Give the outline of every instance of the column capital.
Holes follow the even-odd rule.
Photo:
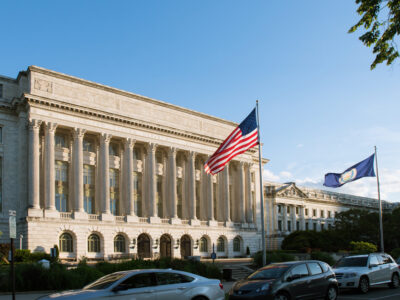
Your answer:
[[[54,133],[58,125],[57,123],[47,121],[45,122],[44,122],[46,130],[51,133]]]
[[[128,148],[133,149],[134,146],[136,142],[136,139],[130,138],[126,138],[124,142],[125,147]]]
[[[148,143],[147,146],[147,150],[153,152],[154,154],[158,145],[155,143]]]
[[[40,126],[42,122],[41,120],[34,119],[30,119],[28,124],[30,130],[39,130]]]
[[[111,134],[103,133],[101,133],[100,137],[101,141],[105,143],[105,144],[109,144],[110,141],[112,136]]]
[[[177,152],[177,148],[175,147],[169,147],[168,151],[168,155],[174,157],[176,157]]]
[[[78,128],[74,128],[73,135],[74,139],[80,138],[84,138],[83,137],[86,132],[86,129]]]
[[[196,152],[192,151],[188,151],[188,155],[189,159],[194,160],[195,160],[196,154]]]

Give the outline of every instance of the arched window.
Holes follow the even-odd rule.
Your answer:
[[[233,251],[236,252],[240,252],[241,250],[241,242],[239,237],[235,237],[233,241]]]
[[[225,243],[223,238],[221,237],[219,237],[217,241],[217,251],[220,252],[225,252]]]
[[[123,236],[119,234],[114,239],[114,252],[120,252],[124,253],[125,251],[125,240],[124,236]]]
[[[208,243],[206,238],[204,237],[203,236],[200,240],[200,246],[199,244],[200,250],[200,252],[208,252]]]
[[[88,252],[100,252],[100,238],[95,234],[91,234],[88,239]]]
[[[59,241],[59,246],[60,252],[73,252],[73,241],[72,236],[68,233],[64,233],[60,236]]]

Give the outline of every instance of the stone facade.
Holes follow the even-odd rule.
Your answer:
[[[289,183],[281,184],[270,182],[264,182],[265,216],[265,224],[267,240],[267,249],[273,250],[279,249],[284,237],[297,230],[314,230],[319,231],[327,229],[334,226],[335,214],[352,208],[361,209],[367,209],[371,211],[379,211],[379,202],[375,199],[344,194],[302,187],[297,187],[295,183]],[[399,204],[382,201],[382,209],[388,211],[394,209]]]
[[[55,245],[59,245],[61,258],[76,259],[83,257],[98,259],[138,255],[142,257],[171,256],[176,257],[197,255],[210,257],[214,243],[218,257],[244,256],[248,247],[252,253],[260,249],[259,170],[257,147],[231,160],[224,171],[215,176],[207,175],[203,168],[204,161],[238,124],[169,104],[31,65],[15,79],[0,76],[0,122],[2,138],[0,152],[2,166],[0,216],[1,243],[8,241],[8,210],[17,210],[17,234],[22,236],[23,247],[35,251],[48,251]]]

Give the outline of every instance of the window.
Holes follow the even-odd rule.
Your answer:
[[[161,273],[156,272],[158,273],[155,273],[158,285],[162,285],[177,284],[186,283],[190,282],[194,280],[194,278],[184,275],[176,273],[165,273],[159,272]]]
[[[0,84],[0,98],[3,98],[3,84]]]
[[[317,215],[317,210],[315,209],[313,209],[313,216],[316,217]]]
[[[163,176],[159,175],[157,175],[156,192],[156,203],[157,207],[158,217],[162,218],[163,216]]]
[[[61,212],[66,212],[68,208],[67,206],[68,200],[68,163],[61,161],[56,161],[55,164],[55,201],[56,209]]]
[[[324,218],[325,217],[324,210],[321,210],[320,214],[321,218]]]
[[[383,264],[389,264],[394,262],[390,259],[391,258],[385,255],[381,255],[381,256],[383,260]]]
[[[322,270],[321,266],[317,263],[316,262],[314,263],[308,263],[308,265],[310,272],[311,275],[314,275],[323,273]]]
[[[73,252],[73,241],[72,236],[68,233],[64,233],[60,236],[59,241],[59,246],[60,252]]]
[[[282,206],[280,205],[278,205],[278,213],[282,213]]]
[[[214,214],[214,218],[217,220],[218,219],[217,210],[218,209],[217,204],[217,183],[215,182],[213,182],[213,204]]]
[[[235,237],[233,241],[233,251],[236,252],[240,252],[241,250],[241,242],[239,237]]]
[[[143,215],[142,208],[142,174],[137,172],[134,172],[133,175],[133,180],[134,196],[133,194],[134,200],[134,204],[135,214],[140,217],[144,216]]]
[[[92,139],[88,139],[86,138],[84,139],[83,140],[83,151],[90,152],[94,152],[95,150],[94,141]]]
[[[296,266],[291,270],[290,275],[293,278],[300,278],[305,277],[309,275],[308,270],[306,264],[303,264]]]
[[[200,240],[200,252],[208,252],[208,246],[207,239],[204,237],[203,236]]]
[[[328,218],[331,218],[332,216],[332,215],[331,211],[328,211]]]
[[[330,266],[328,264],[324,262],[319,262],[320,266],[321,266],[324,273],[330,270]]]
[[[305,229],[308,230],[309,230],[309,223],[307,223],[309,222],[305,223]]]
[[[291,232],[291,221],[287,221],[287,231]]]
[[[300,230],[300,222],[298,221],[296,221],[296,229],[299,230]]]
[[[201,216],[200,212],[200,208],[201,192],[201,185],[199,181],[195,181],[195,194],[196,212],[196,216],[200,221]]]
[[[110,143],[109,146],[109,155],[112,156],[118,156],[118,145],[117,145],[114,143]]]
[[[299,207],[297,207],[295,208],[296,214],[297,216],[299,213]]]
[[[225,243],[223,238],[221,237],[219,237],[217,241],[217,252],[225,252]]]
[[[55,147],[62,148],[67,148],[67,144],[65,135],[57,133],[55,135]]]
[[[182,178],[177,178],[177,212],[178,218],[183,218],[183,185]]]
[[[119,170],[117,169],[110,169],[109,173],[110,185],[110,210],[111,214],[115,215],[119,215]]]
[[[305,210],[305,215],[308,216],[309,212],[307,208]]]
[[[282,231],[282,221],[280,220],[278,220],[278,231]]]
[[[315,223],[313,223],[313,230],[316,231],[317,229],[317,224]]]
[[[120,234],[114,238],[114,252],[118,252],[123,253],[125,252],[125,237]]]
[[[373,254],[370,258],[369,264],[370,266],[373,265],[379,265],[379,262],[376,256],[374,255]]]
[[[83,172],[84,194],[84,208],[85,212],[89,214],[93,214],[95,209],[95,184],[94,186],[95,178],[95,174],[94,176],[95,171],[94,166],[88,165],[84,165],[83,168]]]
[[[154,273],[143,273],[132,276],[124,281],[120,284],[121,287],[121,285],[125,287],[125,289],[140,288],[144,288],[157,285],[156,284],[155,277],[154,278]]]
[[[88,252],[93,252],[97,253],[100,252],[100,238],[95,234],[91,234],[88,239]]]

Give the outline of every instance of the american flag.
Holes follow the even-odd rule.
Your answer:
[[[216,151],[207,161],[204,166],[206,173],[210,173],[214,175],[223,170],[226,164],[232,159],[236,156],[244,152],[258,144],[258,131],[256,117],[256,109],[253,110],[246,118],[226,139],[220,146]]]

